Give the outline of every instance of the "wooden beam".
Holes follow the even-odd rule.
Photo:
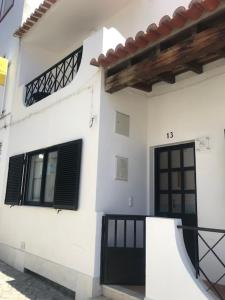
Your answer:
[[[130,86],[130,87],[146,92],[151,92],[152,90],[152,86],[151,82],[150,84],[142,82],[136,84],[132,86]]]
[[[177,66],[187,64],[192,62],[198,60],[199,57],[206,56],[214,51],[218,51],[225,48],[225,21],[223,21],[215,27],[211,28],[199,33],[196,33],[193,37],[186,40],[178,43],[170,48],[166,51],[161,53],[153,59],[146,59],[115,74],[107,78],[106,79],[106,84],[105,88],[108,93],[113,93],[124,88],[128,86],[132,86],[136,84],[141,81],[150,81],[159,76],[160,74],[173,71]]]
[[[220,49],[218,52],[219,56],[223,58],[225,58],[225,49]]]
[[[191,71],[197,74],[202,74],[203,72],[203,66],[200,64],[196,62],[191,62],[186,64],[185,63],[185,67],[186,67]]]
[[[171,72],[165,72],[167,73],[163,73],[158,76],[160,80],[164,81],[165,82],[170,84],[174,84],[176,82],[175,75]]]

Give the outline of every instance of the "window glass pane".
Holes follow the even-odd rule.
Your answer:
[[[160,176],[160,190],[168,190],[168,173],[161,173]]]
[[[134,248],[134,221],[132,220],[127,220],[126,225],[126,247],[129,248]]]
[[[56,151],[48,154],[47,170],[46,174],[45,193],[44,198],[44,202],[48,203],[52,203],[54,198],[54,194],[55,182],[56,175],[57,157],[57,153]]]
[[[185,197],[185,213],[190,214],[194,214],[196,213],[195,200],[195,194],[186,194]]]
[[[171,164],[172,168],[180,168],[180,150],[175,150],[171,151]]]
[[[181,172],[179,172],[175,171],[177,172],[172,172],[172,190],[180,190],[181,188]]]
[[[3,0],[2,4],[1,17],[2,17],[6,14],[13,4],[13,0]],[[0,4],[1,6],[1,2],[0,0]]]
[[[185,171],[184,174],[184,189],[187,190],[195,190],[195,172],[191,170],[192,171]]]
[[[108,247],[114,247],[115,239],[115,220],[109,220],[108,223]]]
[[[122,220],[117,220],[117,247],[124,247],[124,222],[126,221]]]
[[[183,150],[184,163],[184,167],[189,167],[194,166],[194,148],[187,148]]]
[[[28,201],[35,202],[39,202],[40,200],[41,188],[42,172],[43,168],[43,164],[44,154],[39,154],[31,157],[30,168],[29,178],[28,195]]]
[[[144,222],[142,221],[136,221],[136,248],[143,248],[144,246]]]
[[[160,212],[164,213],[168,212],[169,208],[169,206],[168,195],[166,194],[160,194],[160,206],[159,208]]]
[[[161,152],[160,155],[160,169],[168,169],[168,152]]]
[[[172,194],[172,212],[175,213],[181,213],[182,211],[182,199],[181,194]]]

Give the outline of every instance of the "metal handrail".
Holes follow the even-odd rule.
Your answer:
[[[180,229],[195,231],[203,231],[208,232],[221,233],[225,234],[225,230],[219,229],[208,228],[200,227],[196,227],[188,226],[178,225],[177,228]]]
[[[48,69],[43,73],[34,79],[25,86],[26,90],[25,103],[26,106],[29,106],[41,100],[62,88],[63,88],[71,82],[78,71],[80,66],[83,51],[83,47],[80,47],[54,65]]]
[[[194,235],[195,242],[196,244],[198,243],[198,239],[200,239],[208,249],[200,258],[197,246],[196,248],[194,260],[194,264],[196,272],[196,278],[197,278],[202,274],[206,280],[209,286],[207,291],[212,290],[217,296],[220,300],[225,300],[225,296],[221,294],[221,293],[218,289],[218,285],[225,276],[225,264],[221,258],[219,256],[214,250],[217,245],[225,238],[225,230],[221,229],[217,229],[200,227],[184,226],[178,225],[177,228],[180,229],[189,231],[193,231]],[[218,277],[218,279],[214,282],[211,281],[209,277],[200,265],[200,264],[205,258],[209,253],[212,253],[217,260],[224,269],[224,273]],[[204,232],[222,234],[212,246],[210,246],[206,240],[200,233],[200,232]]]

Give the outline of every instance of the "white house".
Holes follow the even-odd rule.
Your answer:
[[[28,270],[52,281],[74,292],[77,300],[85,300],[102,295],[113,299],[176,300],[225,299],[225,126],[225,91],[224,87],[225,73],[225,2],[221,0],[176,0],[171,1],[153,0],[63,0],[0,0],[0,59],[5,58],[9,62],[7,77],[0,89],[0,138],[1,148],[0,171],[0,259],[22,271]]]

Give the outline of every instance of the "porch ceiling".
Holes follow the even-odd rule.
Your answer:
[[[107,52],[106,56],[100,55],[98,60],[92,59],[91,64],[97,66],[102,66],[105,70],[105,90],[110,93],[113,93],[127,87],[133,87],[148,92],[152,91],[152,85],[160,81],[164,81],[170,84],[174,84],[176,80],[176,75],[180,74],[187,71],[192,71],[198,74],[203,73],[203,65],[225,56],[225,1],[219,0],[197,0],[190,3],[189,9],[179,8],[176,10],[172,19],[167,16],[163,17],[158,27],[154,24],[150,25],[145,33],[141,31],[136,35],[136,39],[128,38],[124,46],[118,45],[115,51],[111,49]]]
[[[88,36],[90,32],[94,31],[103,25],[106,19],[112,16],[128,5],[131,0],[97,0],[93,1],[87,0],[45,0],[34,12],[19,29],[15,32],[15,36],[21,37],[28,42],[36,46],[45,48],[50,51],[62,51],[71,46],[71,43],[79,42]]]

